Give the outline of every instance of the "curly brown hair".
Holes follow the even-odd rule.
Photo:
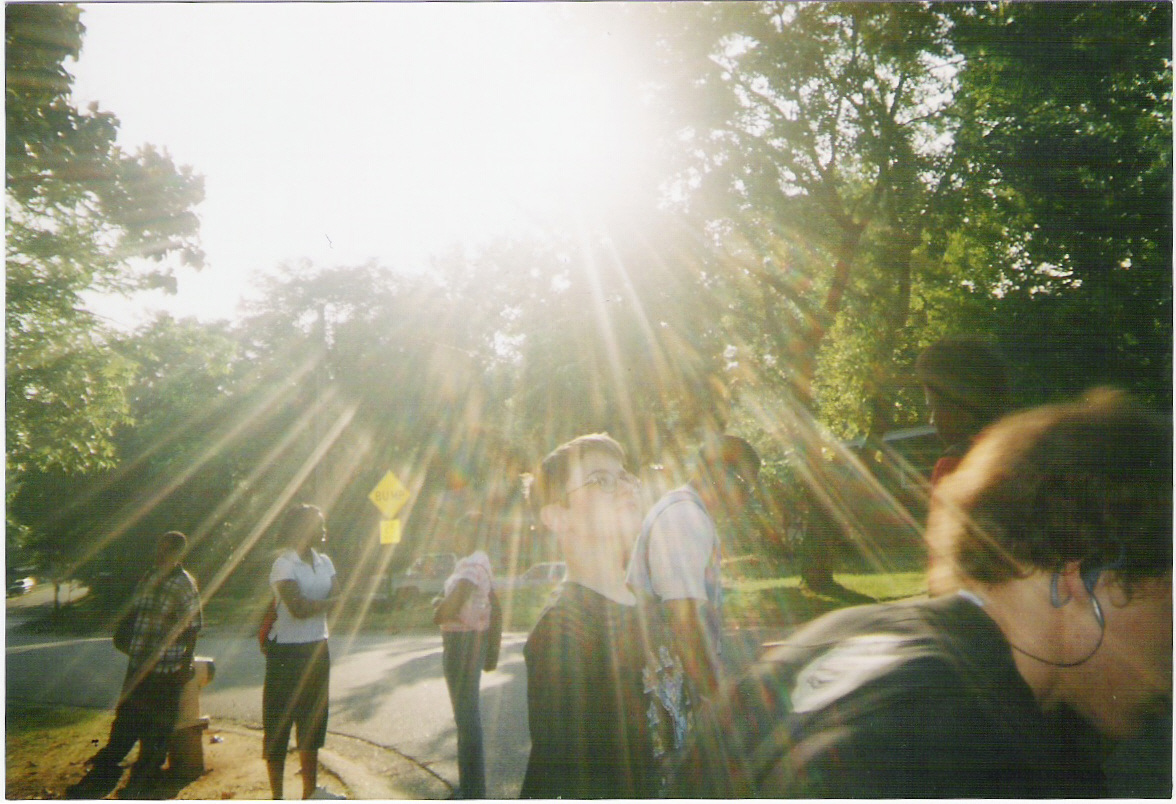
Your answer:
[[[957,572],[990,585],[1038,571],[1056,571],[1069,561],[1078,561],[1084,572],[1111,568],[1128,594],[1136,581],[1172,573],[1172,419],[1155,414],[1122,392],[1098,388],[1075,402],[1043,406],[1005,418],[985,431],[959,467],[934,490],[927,539],[933,551],[950,556]]]

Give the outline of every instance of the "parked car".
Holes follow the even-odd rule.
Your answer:
[[[389,597],[394,607],[404,605],[423,595],[434,596],[442,593],[445,581],[452,574],[458,557],[452,553],[438,553],[419,556],[404,573],[392,577],[389,586]]]
[[[522,574],[513,578],[506,579],[501,586],[508,589],[554,585],[560,584],[566,579],[567,571],[567,566],[565,562],[559,561],[557,562],[543,562],[532,566]]]
[[[35,578],[30,576],[13,580],[8,583],[7,592],[7,597],[21,596],[32,590],[35,586],[36,582]]]

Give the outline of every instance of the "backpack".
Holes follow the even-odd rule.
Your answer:
[[[503,612],[496,593],[491,588],[490,597],[491,614],[489,627],[486,633],[486,651],[483,671],[491,671],[497,668],[501,645],[503,624]]]

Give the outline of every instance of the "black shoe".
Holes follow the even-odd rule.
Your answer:
[[[86,763],[88,766],[88,776],[105,779],[110,778],[117,780],[122,776],[124,769],[120,763],[101,760],[99,759],[92,759]]]
[[[108,769],[121,767],[121,760],[114,760],[106,756],[106,749],[102,749],[86,760],[83,765],[89,768],[103,768]]]
[[[119,798],[132,799],[155,799],[161,797],[156,793],[161,781],[160,771],[137,771],[133,768],[126,784],[119,792]]]
[[[80,781],[68,787],[65,792],[65,799],[99,799],[103,798],[117,787],[122,775],[122,768],[117,765],[102,764],[92,767]]]

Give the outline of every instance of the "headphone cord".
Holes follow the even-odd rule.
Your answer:
[[[1091,593],[1091,599],[1095,618],[1100,628],[1098,640],[1092,650],[1084,657],[1078,660],[1069,662],[1058,662],[1041,657],[1021,648],[1010,642],[1011,647],[1016,651],[1029,658],[1047,665],[1060,668],[1072,668],[1084,664],[1092,658],[1100,650],[1105,634],[1105,622],[1101,607],[1096,597]]]

